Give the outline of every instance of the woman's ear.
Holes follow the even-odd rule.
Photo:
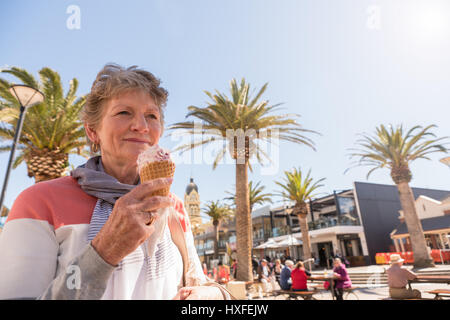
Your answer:
[[[90,127],[87,123],[84,123],[84,126],[86,134],[90,141],[94,142],[94,143],[98,142],[98,137],[96,131]]]

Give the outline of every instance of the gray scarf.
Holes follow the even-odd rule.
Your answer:
[[[90,158],[85,164],[80,166],[71,172],[71,176],[75,178],[83,191],[92,196],[98,198],[97,202],[92,214],[87,234],[87,241],[91,241],[101,229],[108,219],[113,209],[116,200],[136,187],[136,185],[130,185],[121,183],[115,178],[107,174],[103,169],[100,156]],[[144,260],[145,266],[142,272],[145,279],[150,280],[163,277],[169,269],[170,265],[174,260],[176,249],[170,240],[170,233],[167,237],[160,239],[164,228],[159,228],[160,233],[154,232],[148,240],[141,245],[142,250],[138,249],[131,253],[120,262],[116,270],[120,271],[126,265],[140,263]],[[156,255],[154,253],[159,250]]]
[[[90,195],[103,200],[114,206],[117,199],[124,195],[137,186],[135,185],[123,184],[113,177],[105,173],[101,161],[101,156],[96,156],[89,159],[87,162],[71,172],[71,176],[77,179],[83,191]]]
[[[97,156],[89,159],[87,162],[71,172],[71,176],[75,178],[83,191],[92,196],[98,198],[96,205],[92,214],[88,230],[87,239],[89,242],[94,238],[106,222],[113,209],[115,201],[133,189],[137,185],[130,185],[121,183],[115,178],[109,175],[104,171],[101,160],[101,156]]]

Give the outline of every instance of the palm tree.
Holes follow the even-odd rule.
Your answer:
[[[237,258],[239,262],[239,267],[237,275],[237,280],[249,281],[253,279],[251,255],[253,245],[252,240],[252,227],[248,183],[248,169],[252,170],[249,160],[254,154],[258,161],[262,163],[262,156],[272,161],[255,141],[273,143],[274,139],[289,141],[308,146],[314,149],[314,144],[312,140],[306,137],[301,133],[316,133],[313,131],[304,129],[295,119],[298,115],[290,114],[274,115],[273,113],[279,105],[269,105],[268,101],[259,101],[267,87],[267,83],[260,89],[254,98],[250,98],[250,86],[243,78],[239,86],[234,78],[230,83],[231,99],[216,90],[215,96],[206,90],[205,93],[211,100],[206,107],[202,108],[194,106],[189,106],[186,118],[191,117],[201,120],[202,129],[198,131],[198,124],[192,121],[179,122],[171,126],[170,129],[187,129],[188,134],[201,137],[196,141],[179,147],[174,151],[188,151],[197,147],[216,142],[222,142],[222,148],[218,153],[213,164],[214,170],[228,151],[235,161],[236,173],[236,216]]]
[[[77,98],[76,93],[78,86],[78,82],[75,78],[71,80],[68,92],[64,95],[60,77],[58,73],[47,67],[42,68],[39,72],[40,84],[28,71],[15,67],[1,71],[5,73],[10,74],[16,77],[26,85],[39,89],[45,96],[44,102],[29,109],[26,114],[22,132],[17,149],[19,152],[13,163],[13,169],[26,161],[29,177],[34,177],[36,182],[53,179],[61,176],[68,166],[68,155],[75,153],[87,157],[89,153],[83,148],[86,144],[84,128],[78,117],[80,111],[85,102],[85,96]],[[12,83],[0,77],[0,141],[12,141],[14,137],[14,129],[18,122],[20,105],[13,95],[8,90]],[[0,152],[11,151],[11,146],[0,147]]]
[[[311,201],[311,198],[316,196],[315,191],[324,185],[319,184],[326,179],[324,178],[314,181],[311,176],[311,171],[310,169],[305,177],[300,169],[295,168],[291,171],[285,171],[284,182],[274,182],[282,188],[280,196],[289,201],[295,202],[294,203],[293,213],[298,215],[301,233],[302,234],[303,250],[303,260],[311,258],[311,246],[307,221],[307,216],[310,210],[307,201]]]
[[[430,125],[424,128],[420,126],[415,126],[405,133],[402,125],[396,126],[394,129],[391,125],[388,130],[384,125],[380,125],[373,136],[365,134],[356,142],[360,149],[351,149],[357,151],[351,154],[351,157],[359,157],[359,161],[355,165],[365,165],[374,167],[368,173],[366,178],[368,179],[371,173],[376,170],[382,168],[388,168],[392,178],[398,189],[401,206],[403,210],[406,224],[410,236],[414,258],[414,267],[427,267],[434,266],[433,261],[429,255],[421,223],[418,217],[415,206],[415,200],[409,184],[412,178],[412,174],[410,170],[410,163],[418,159],[428,159],[430,154],[438,152],[442,152],[446,153],[450,150],[440,143],[445,137],[439,139],[430,131],[436,125]]]
[[[228,206],[219,204],[219,201],[210,201],[206,204],[206,208],[203,208],[203,211],[211,218],[214,229],[214,259],[218,259],[218,250],[219,232],[220,222],[229,220],[233,216],[233,212]]]
[[[250,211],[251,213],[254,206],[255,205],[260,205],[266,202],[273,203],[271,199],[273,195],[272,193],[262,193],[266,186],[260,186],[260,181],[258,181],[253,187],[253,181],[250,181],[248,185],[249,191],[249,201]],[[226,191],[227,195],[228,194],[232,196],[224,198],[224,200],[227,200],[232,201],[233,205],[236,206],[236,198],[235,193],[229,192],[231,191]]]

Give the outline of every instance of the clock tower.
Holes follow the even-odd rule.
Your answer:
[[[191,224],[194,228],[200,226],[202,222],[200,214],[200,200],[197,185],[194,183],[193,178],[190,178],[190,182],[186,188],[184,199],[184,206],[189,216]]]

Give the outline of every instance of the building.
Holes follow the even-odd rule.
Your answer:
[[[311,214],[307,218],[313,256],[317,259],[320,266],[330,268],[331,264],[330,258],[339,253],[347,258],[352,266],[376,264],[375,257],[376,253],[392,251],[393,247],[391,236],[392,230],[399,226],[399,211],[401,207],[396,186],[359,182],[355,182],[352,189],[336,191],[326,196],[312,200],[309,204]],[[298,242],[302,240],[298,220],[292,213],[292,207],[285,206],[272,209],[263,208],[253,211],[252,218],[254,225],[254,248],[270,240],[271,246],[255,251],[261,256],[279,257],[284,254],[296,259],[302,259],[303,253],[301,245],[286,246],[286,241],[291,233]],[[411,188],[416,199],[423,196],[435,199],[441,199],[450,196],[450,191],[419,188]]]
[[[450,195],[438,200],[422,195],[420,195],[415,202],[416,212],[421,222],[427,244],[432,249],[450,249]],[[391,238],[394,244],[395,251],[400,252],[411,251],[411,245],[407,228],[402,211],[400,209],[398,218],[399,220],[399,225],[393,231],[391,234]]]
[[[200,212],[200,199],[198,191],[198,186],[194,182],[193,178],[190,178],[190,182],[187,186],[185,191],[184,200],[184,206],[187,213],[188,213],[191,224],[193,227],[195,229],[201,226],[202,222]]]
[[[211,222],[203,224],[201,231],[196,234],[194,238],[194,243],[201,262],[206,263],[209,268],[216,266],[219,261],[225,264],[230,264],[231,259],[235,259],[236,241],[235,219],[229,221],[221,222],[219,230],[218,253],[218,261],[214,261],[214,227]]]

